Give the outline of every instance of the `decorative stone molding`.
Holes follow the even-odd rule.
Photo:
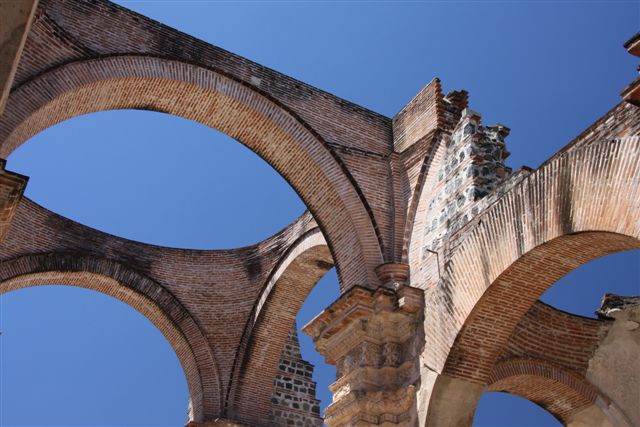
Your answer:
[[[398,284],[395,289],[383,288],[373,291],[362,288],[353,288],[303,328],[313,339],[319,352],[324,355],[328,363],[337,365],[337,380],[330,388],[333,393],[333,402],[325,411],[325,424],[329,426],[414,425],[416,417],[416,389],[419,385],[419,355],[423,342],[421,325],[424,301],[422,290]]]
[[[376,269],[376,273],[384,287],[393,288],[407,283],[409,276],[409,265],[404,263],[385,263],[380,265]]]

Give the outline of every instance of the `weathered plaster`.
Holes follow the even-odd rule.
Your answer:
[[[586,378],[607,397],[615,402],[620,409],[628,418],[632,425],[640,425],[640,304],[626,308],[610,311],[606,314],[615,320],[589,362]]]

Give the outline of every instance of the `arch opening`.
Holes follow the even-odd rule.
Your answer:
[[[595,312],[600,306],[601,301],[606,292],[624,296],[640,295],[640,250],[627,250],[597,258],[577,267],[559,280],[540,297],[541,301],[565,312],[585,317],[596,318]]]
[[[614,254],[626,261],[635,257],[640,243],[635,237],[600,231],[565,234],[540,245],[521,256],[497,277],[476,304],[452,347],[443,371],[447,378],[456,378],[458,382],[480,387],[475,393],[481,393],[483,386],[490,391],[512,393],[528,399],[545,408],[564,424],[580,426],[584,419],[596,417],[602,426],[616,423],[630,426],[625,401],[617,402],[609,390],[601,397],[601,383],[597,389],[590,383],[598,384],[598,371],[594,371],[592,362],[611,326],[604,321],[569,314],[537,301],[540,296],[568,274],[602,257],[606,265],[606,255]],[[626,289],[637,286],[637,281],[627,278]],[[600,305],[591,301],[590,313]],[[501,408],[495,407],[482,412],[499,412]],[[490,337],[482,331],[491,331]]]
[[[152,322],[170,344],[182,366],[189,390],[189,420],[200,421],[219,413],[220,403],[220,391],[219,376],[215,362],[205,346],[204,336],[195,322],[179,303],[165,290],[154,282],[138,274],[112,262],[76,256],[72,259],[58,254],[47,254],[42,256],[37,255],[22,257],[2,263],[0,267],[0,294],[46,284],[55,284],[92,290],[116,299],[131,307]],[[65,266],[63,271],[59,271],[59,266]]]
[[[311,338],[302,332],[302,328],[323,310],[340,297],[340,289],[336,270],[332,267],[322,278],[307,297],[296,318],[296,322],[298,326],[298,333],[300,337],[300,345],[303,358],[314,365],[314,372],[313,377],[316,384],[316,396],[320,403],[320,414],[322,414],[326,408],[332,401],[332,394],[328,387],[335,381],[336,375],[336,367],[326,363],[323,356],[318,353]]]
[[[149,424],[182,426],[193,414],[188,413],[189,388],[185,376],[190,366],[184,364],[184,351],[176,347],[176,337],[168,337],[156,318],[155,325],[150,324],[148,313],[134,309],[114,293],[109,295],[82,285],[88,280],[105,283],[103,278],[96,277],[68,278],[65,285],[56,285],[56,274],[25,277],[0,284],[2,311],[2,402],[3,409],[0,422],[4,425],[93,425],[98,415],[101,422],[113,425],[128,425]]]
[[[523,427],[527,426],[532,427],[558,427],[564,425],[550,413],[540,406],[533,402],[523,397],[510,393],[493,391],[482,393],[474,416],[473,427],[496,427],[500,426],[509,427]]]
[[[618,252],[640,248],[640,241],[634,237],[608,232],[582,232],[564,235],[538,246],[520,257],[498,276],[478,301],[461,330],[448,356],[444,371],[448,375],[465,378],[474,382],[485,383],[494,364],[519,322],[531,308],[541,295],[572,270],[602,256]],[[493,330],[494,339],[478,343],[477,330]]]
[[[45,130],[17,149],[8,159],[13,169],[31,177],[25,196],[53,211],[78,222],[106,232],[133,240],[164,246],[198,249],[218,249],[245,246],[264,240],[294,221],[305,209],[304,205],[284,179],[255,154],[231,138],[210,128],[182,118],[149,111],[117,110],[98,112],[73,118]]]

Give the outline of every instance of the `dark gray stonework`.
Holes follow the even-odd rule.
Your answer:
[[[313,365],[302,359],[297,332],[297,327],[294,323],[282,353],[272,399],[272,408],[271,419],[274,426],[302,426],[307,427],[324,425],[319,413],[319,402],[316,398],[316,384],[312,379]]]

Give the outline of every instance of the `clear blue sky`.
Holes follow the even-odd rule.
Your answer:
[[[485,124],[504,123],[513,130],[507,141],[513,167],[537,166],[618,102],[620,90],[635,77],[636,62],[621,45],[640,28],[640,2],[562,2],[309,2],[119,1],[123,5],[183,31],[391,117],[436,75],[441,78],[445,91],[464,88],[470,92],[471,108],[482,113]],[[254,243],[283,228],[304,210],[304,205],[278,174],[242,145],[213,130],[185,120],[151,112],[114,111],[88,115],[65,122],[35,136],[8,159],[8,168],[31,177],[26,195],[46,207],[85,224],[124,237],[162,245],[197,248],[227,248]],[[13,292],[0,297],[0,425],[185,425],[187,394],[186,383],[177,358],[162,335],[144,317],[118,301],[90,291],[58,287],[40,287]],[[631,251],[591,262],[571,273],[544,296],[544,301],[570,312],[591,316],[605,291],[640,295],[640,254]],[[560,424],[544,411],[518,398],[500,394],[485,394],[476,415],[476,426],[551,426]],[[298,317],[300,326],[338,296],[336,277],[332,270],[315,289]],[[304,356],[315,364],[323,408],[329,401],[327,386],[333,379],[332,369],[325,365],[302,334]],[[179,183],[172,179],[174,172],[181,176]]]

